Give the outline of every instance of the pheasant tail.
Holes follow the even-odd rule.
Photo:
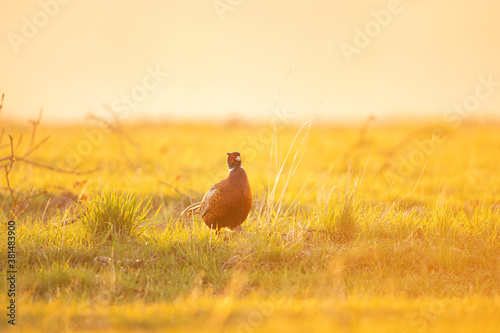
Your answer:
[[[181,216],[188,212],[190,213],[199,214],[199,213],[201,202],[197,202],[199,203],[195,203],[189,206],[185,209],[183,211],[180,215]]]

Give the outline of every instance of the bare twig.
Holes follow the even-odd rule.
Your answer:
[[[391,148],[385,151],[384,153],[390,160],[394,155],[403,149],[416,139],[422,134],[426,134],[429,132],[429,128],[425,127],[414,131],[410,133]],[[386,170],[391,168],[391,164],[388,160],[379,168],[379,172],[381,173]],[[394,160],[396,159],[391,159]]]
[[[188,195],[180,191],[177,187],[166,182],[162,180],[158,180],[159,183],[163,185],[167,186],[174,189],[176,192],[177,193],[191,200],[192,198]]]
[[[30,148],[33,147],[34,142],[36,134],[36,132],[37,128],[40,123],[43,113],[43,109],[41,109],[39,115],[38,119],[36,120],[29,120],[30,123],[32,123],[33,127],[31,140],[30,147]]]
[[[50,135],[43,139],[37,144],[33,147],[34,146],[30,147],[30,149],[21,157],[23,158],[27,157],[29,155],[37,149],[46,142],[47,142],[50,137]]]
[[[121,154],[124,158],[128,164],[130,168],[135,169],[141,165],[141,156],[142,146],[129,135],[123,128],[119,117],[108,104],[103,104],[102,106],[113,118],[113,122],[108,121],[102,117],[90,113],[86,118],[100,122],[102,122],[111,131],[116,134],[119,141],[119,145]],[[124,140],[136,148],[136,159],[135,163],[130,159],[126,152],[124,144]]]
[[[45,190],[33,195],[31,195],[33,188],[32,186],[29,191],[23,200],[19,202],[17,206],[13,208],[13,214],[18,218],[25,213],[27,209],[30,205],[30,201],[31,199],[36,197],[47,193]],[[20,209],[23,208],[21,212]]]
[[[78,175],[84,175],[92,173],[100,169],[98,168],[93,169],[81,172],[80,172],[73,170],[65,170],[46,165],[23,158],[18,158],[17,161],[21,161],[32,165],[50,170],[57,172],[69,174]]]
[[[5,172],[7,184],[8,190],[9,188],[10,196],[12,197],[14,206],[16,203],[16,199],[14,195],[14,192],[10,184],[9,178],[9,174],[12,169],[12,168],[14,161],[14,156],[13,139],[11,135],[9,135],[11,150],[11,154],[9,158],[8,159],[10,160],[10,164],[9,165],[5,165]]]
[[[15,150],[17,151],[19,148],[22,142],[23,138],[23,136],[25,135],[21,134],[18,140]]]
[[[16,203],[16,198],[15,198],[13,190],[10,184],[9,177],[10,170],[9,169],[7,165],[5,167],[4,165],[5,171],[7,186],[8,189],[11,197],[15,206]]]
[[[103,108],[109,113],[111,114],[114,120],[116,125],[113,127],[115,131],[119,133],[133,145],[140,148],[140,144],[137,142],[124,130],[119,117],[108,104],[102,104]]]
[[[90,174],[98,169],[81,172],[75,171],[75,169],[62,169],[30,160],[27,159],[28,156],[39,149],[43,144],[47,142],[50,137],[49,135],[37,143],[36,138],[37,130],[43,115],[43,110],[40,110],[38,118],[34,120],[28,120],[32,124],[31,139],[28,149],[22,155],[18,152],[21,146],[25,134],[20,134],[15,143],[13,136],[9,134],[10,155],[0,157],[0,162],[4,162],[3,165],[5,173],[6,185],[5,189],[7,189],[12,200],[12,205],[10,210],[10,214],[17,218],[25,213],[31,205],[31,199],[47,193],[46,191],[42,191],[33,195],[33,186],[24,194],[22,194],[14,189],[11,179],[12,170],[15,163],[23,162],[37,167],[47,169],[56,172],[78,175]],[[3,93],[0,102],[0,112],[2,111],[4,96]],[[0,135],[0,144],[6,129],[2,128]],[[45,206],[44,216],[47,209]],[[6,146],[0,148],[6,148]]]
[[[14,190],[11,185],[9,177],[11,171],[15,161],[17,161],[14,156],[13,137],[9,135],[11,150],[11,154],[9,158],[10,164],[4,166],[7,186],[8,189],[13,202],[12,204],[11,213],[17,218],[23,214],[24,214],[26,210],[29,206],[28,202],[33,198],[46,193],[46,190],[34,195],[31,195],[33,189],[32,187],[21,201],[19,201],[14,194]]]

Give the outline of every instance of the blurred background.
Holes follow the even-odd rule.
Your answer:
[[[481,77],[500,83],[500,46],[498,42],[500,2],[496,0],[399,0],[315,0],[311,1],[261,0],[156,0],[134,1],[25,0],[5,2],[0,13],[0,91],[6,94],[2,117],[24,119],[37,116],[40,108],[44,108],[44,122],[82,122],[88,113],[106,113],[107,104],[125,121],[148,120],[189,120],[216,121],[232,119],[267,121],[272,117],[274,101],[282,86],[278,107],[283,112],[293,114],[293,119],[301,121],[315,114],[336,122],[357,122],[372,115],[380,119],[443,118],[446,110],[475,94]],[[495,117],[500,109],[500,87],[493,85],[492,92],[468,113],[476,119]]]

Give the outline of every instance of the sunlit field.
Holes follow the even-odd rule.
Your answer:
[[[339,126],[316,119],[303,125],[285,126],[278,120],[270,124],[247,124],[236,121],[220,124],[170,123],[119,124],[110,120],[103,124],[96,120],[80,127],[46,125],[42,122],[13,123],[0,119],[1,207],[2,225],[0,269],[7,276],[7,221],[16,221],[16,326],[8,325],[9,281],[0,278],[1,332],[49,332],[106,331],[295,332],[329,331],[348,332],[497,332],[500,325],[500,126],[499,122],[446,124],[438,121],[381,124],[374,120],[351,126]],[[186,206],[201,199],[210,186],[227,175],[226,152],[239,151],[253,191],[253,206],[241,232],[211,232],[197,216],[178,217]]]

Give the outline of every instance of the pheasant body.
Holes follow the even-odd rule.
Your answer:
[[[245,171],[241,166],[241,158],[238,152],[228,153],[228,159],[229,173],[226,179],[220,181],[212,186],[203,198],[201,202],[191,205],[182,212],[181,216],[186,212],[191,212],[200,214],[204,222],[209,228],[219,230],[225,227],[232,229],[238,228],[244,222],[247,217],[252,205],[252,198],[251,191],[247,175]]]

